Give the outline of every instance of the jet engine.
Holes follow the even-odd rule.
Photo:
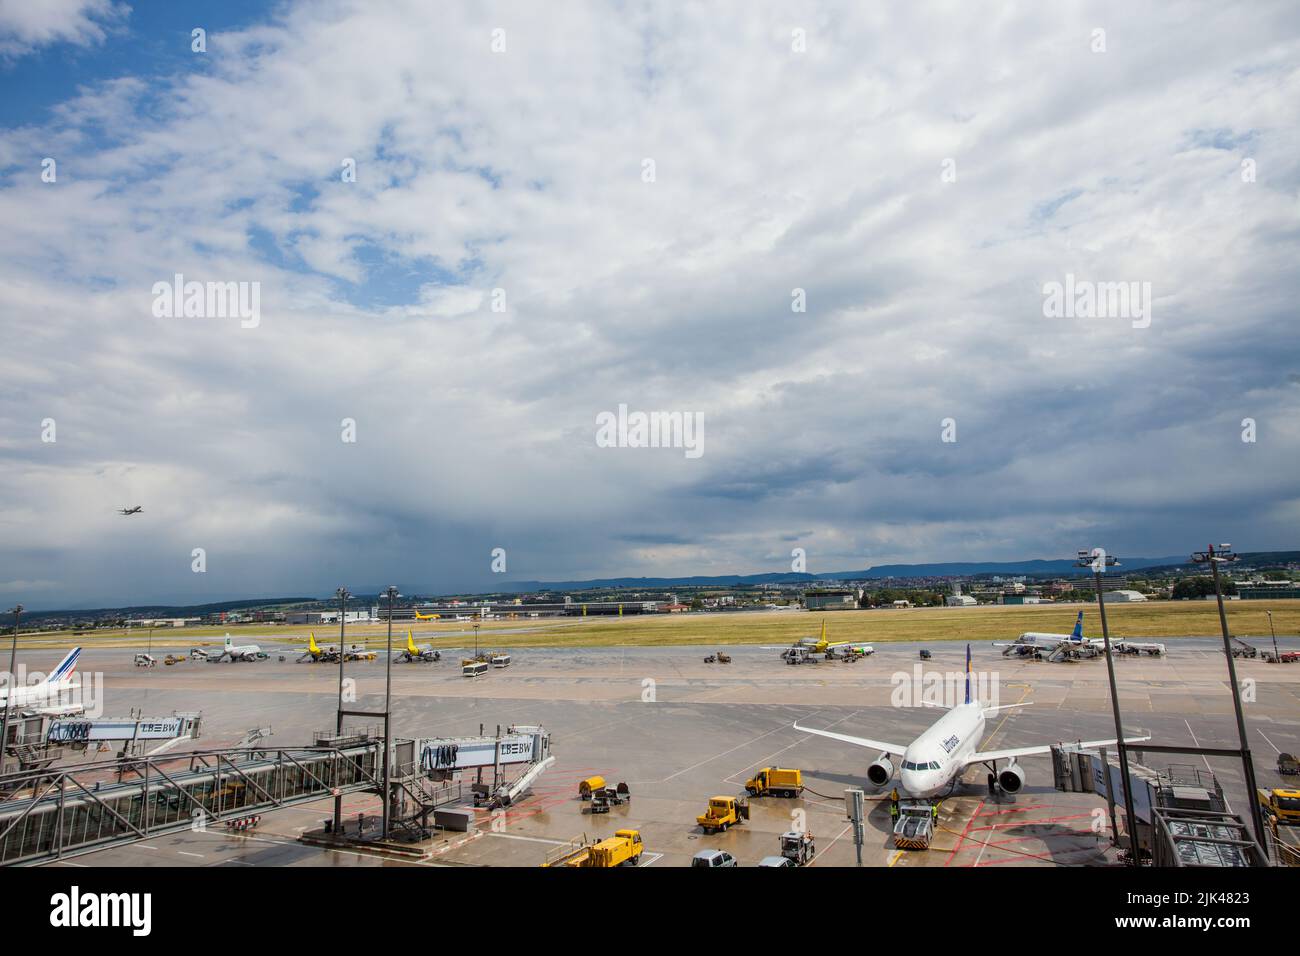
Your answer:
[[[879,758],[867,768],[867,778],[875,787],[883,787],[889,782],[893,775],[894,769],[892,763],[885,754],[881,754]]]
[[[1014,794],[1022,789],[1026,778],[1024,770],[1016,762],[1011,762],[998,774],[998,784],[1005,793]]]

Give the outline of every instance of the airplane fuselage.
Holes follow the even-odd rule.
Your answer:
[[[947,791],[958,776],[964,771],[970,755],[977,752],[984,733],[985,719],[982,706],[978,703],[962,703],[948,711],[907,747],[899,773],[899,780],[903,790],[911,796],[921,798],[932,797]]]

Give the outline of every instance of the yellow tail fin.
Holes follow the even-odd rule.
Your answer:
[[[310,632],[309,651],[314,654],[320,654],[320,649],[317,644],[314,636],[314,632]]]
[[[417,649],[413,641],[412,631],[408,629],[407,651],[412,654],[418,653]]]

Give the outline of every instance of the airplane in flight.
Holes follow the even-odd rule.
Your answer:
[[[82,647],[74,647],[63,659],[49,675],[40,683],[23,687],[0,688],[0,710],[10,707],[26,707],[32,705],[48,704],[56,702],[60,694],[73,688],[71,680],[82,651]]]
[[[138,505],[128,508],[119,509],[119,514],[126,516],[141,513],[143,512],[142,506]]]
[[[863,657],[874,653],[872,644],[860,642],[828,642],[825,619],[822,619],[820,638],[802,638],[793,646],[783,649],[782,658],[789,660],[792,655],[804,659],[813,654],[823,654],[828,659],[839,658]]]
[[[878,751],[879,755],[867,770],[867,778],[877,789],[886,786],[895,774],[891,757],[901,758],[900,788],[913,798],[933,798],[952,792],[967,767],[978,764],[986,764],[1003,793],[1014,794],[1023,788],[1027,775],[1017,760],[1023,757],[1050,753],[1051,747],[1046,745],[983,751],[978,749],[984,735],[986,717],[998,711],[1029,705],[1022,703],[993,707],[984,707],[972,694],[971,651],[967,644],[965,701],[949,710],[910,744],[901,745],[793,724],[795,730]],[[1116,739],[1077,742],[1074,746],[1082,749],[1115,746]],[[1126,745],[1150,740],[1149,736],[1125,738]],[[999,761],[1005,761],[1005,766],[998,771]]]
[[[1105,651],[1104,639],[1084,637],[1082,633],[1084,613],[1081,609],[1078,613],[1073,631],[1069,634],[1026,632],[1010,643],[996,643],[992,646],[1003,648],[1003,656],[1031,657],[1056,662],[1101,656]],[[1162,656],[1165,652],[1165,644],[1153,642],[1141,642],[1121,638],[1111,640],[1113,651],[1121,654]]]

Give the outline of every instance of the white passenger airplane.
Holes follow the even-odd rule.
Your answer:
[[[1049,753],[1051,748],[1047,745],[987,751],[977,750],[984,734],[986,717],[997,711],[1028,705],[1022,703],[986,708],[972,696],[971,651],[967,644],[965,701],[947,712],[909,745],[900,745],[795,725],[796,730],[879,751],[881,755],[867,768],[867,778],[877,789],[886,786],[894,775],[890,756],[901,757],[900,785],[907,795],[918,798],[937,797],[953,789],[968,766],[982,763],[988,766],[1003,791],[1011,795],[1022,789],[1027,775],[1017,761],[1022,757]],[[1082,748],[1113,746],[1116,740],[1079,741],[1075,746]],[[1125,738],[1125,744],[1139,743],[1151,737]],[[1008,761],[999,773],[998,761]]]
[[[228,633],[225,638],[223,653],[217,659],[227,658],[231,661],[252,661],[266,658],[267,656],[261,649],[259,645],[251,644],[237,646],[233,644],[231,637]]]
[[[15,687],[0,689],[0,710],[9,707],[22,707],[50,703],[56,700],[61,692],[69,690],[74,686],[71,681],[77,662],[82,651],[82,647],[77,647],[70,651],[54,670],[40,683],[24,687]]]
[[[1043,657],[1054,662],[1081,657],[1095,657],[1105,654],[1105,641],[1100,638],[1085,638],[1082,633],[1084,612],[1078,611],[1074,630],[1069,634],[1026,632],[1020,635],[1016,641],[1008,643],[994,642],[994,646],[1004,648],[1003,656],[1030,656]],[[1110,642],[1115,653],[1136,655],[1144,653],[1153,656],[1162,656],[1165,652],[1165,644],[1152,642],[1139,642],[1128,639],[1118,638]]]

